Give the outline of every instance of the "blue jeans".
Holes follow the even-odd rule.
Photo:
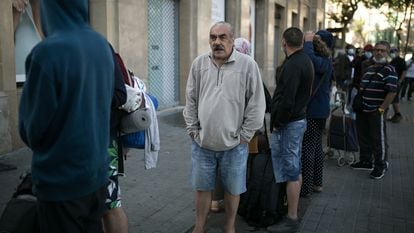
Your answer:
[[[247,168],[248,148],[247,144],[241,144],[227,151],[213,151],[202,148],[193,140],[192,147],[192,161],[191,184],[194,189],[200,191],[212,191],[215,187],[216,175],[217,169],[220,169],[222,183],[223,183],[224,190],[233,195],[238,195],[246,191],[246,176]]]
[[[274,131],[271,136],[271,149],[273,169],[274,175],[277,183],[280,183],[288,181],[298,181],[301,173],[301,152],[303,136],[306,129],[307,124],[306,119],[301,120],[288,123],[287,125]]]

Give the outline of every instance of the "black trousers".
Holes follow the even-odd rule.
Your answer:
[[[405,78],[401,86],[401,98],[404,98],[407,92],[407,99],[410,99],[414,90],[414,78]]]
[[[54,202],[38,201],[37,207],[40,232],[45,233],[103,233],[102,226],[102,220],[101,222],[102,215],[105,209],[106,185],[93,193],[77,199],[59,202]]]
[[[385,163],[388,159],[388,147],[386,129],[386,122],[384,119],[385,114],[381,114],[377,111],[370,113],[361,112],[356,114],[356,122],[357,126],[358,138],[360,149],[360,161],[368,162],[372,162],[372,158],[374,158],[374,165],[380,169],[384,169],[386,165]]]

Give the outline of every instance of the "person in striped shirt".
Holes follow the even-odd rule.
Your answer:
[[[385,112],[397,93],[397,82],[398,78],[394,67],[390,65],[387,61],[390,49],[390,44],[386,41],[380,41],[375,44],[374,51],[374,55],[373,59],[375,63],[366,69],[361,81],[359,92],[362,93],[363,101],[363,107],[361,112],[357,112],[356,116],[356,120],[360,150],[360,161],[351,165],[352,168],[358,170],[372,170],[370,177],[374,179],[381,179],[388,168],[387,153],[388,155],[388,146],[386,132]]]

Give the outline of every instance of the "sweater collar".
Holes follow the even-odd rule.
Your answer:
[[[233,48],[231,55],[229,57],[226,62],[222,63],[225,64],[230,63],[235,61],[236,59],[236,57],[239,52],[235,49]],[[213,56],[212,51],[210,51],[208,57],[209,55],[210,60],[214,63],[215,63],[214,60]]]

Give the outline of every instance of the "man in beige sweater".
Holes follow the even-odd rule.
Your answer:
[[[192,166],[191,183],[196,192],[196,221],[193,233],[199,233],[204,232],[204,228],[211,201],[211,192],[215,186],[216,169],[220,169],[225,195],[226,224],[225,233],[234,233],[236,215],[239,202],[239,195],[246,191],[246,171],[248,151],[247,144],[256,132],[262,125],[265,112],[265,97],[261,78],[257,64],[251,57],[238,52],[234,48],[234,33],[231,25],[225,22],[218,22],[211,27],[209,40],[211,51],[196,58],[192,64],[187,83],[186,96],[186,103],[184,114],[188,132],[193,141],[192,146]]]

